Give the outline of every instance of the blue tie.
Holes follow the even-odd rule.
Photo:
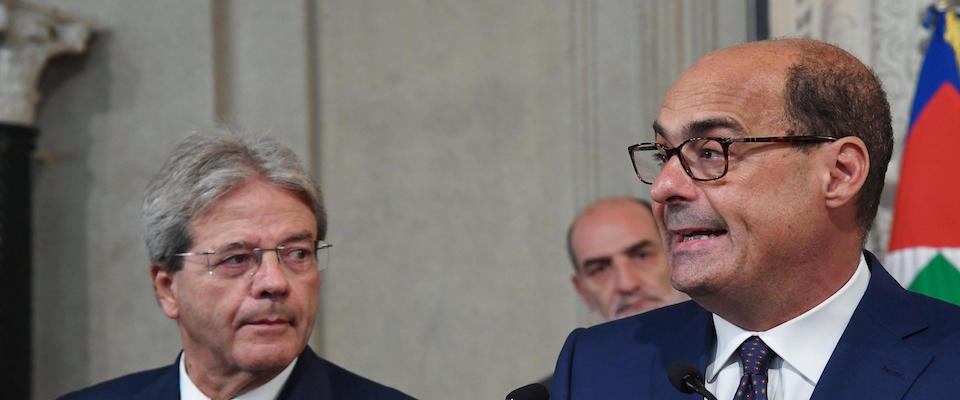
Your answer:
[[[743,375],[740,382],[734,400],[767,400],[767,373],[769,362],[776,354],[757,336],[753,336],[744,341],[740,348],[740,354],[743,365]]]

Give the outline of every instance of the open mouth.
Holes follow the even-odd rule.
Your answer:
[[[711,239],[725,234],[728,232],[725,230],[698,230],[696,231],[692,231],[687,233],[679,234],[679,241],[682,243],[695,241],[702,240],[706,240]]]

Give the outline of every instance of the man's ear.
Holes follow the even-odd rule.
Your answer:
[[[176,271],[170,271],[157,264],[151,264],[150,271],[156,298],[158,303],[169,319],[179,320],[179,308],[177,288],[174,281]]]
[[[830,149],[827,161],[829,174],[825,182],[824,193],[827,207],[833,209],[840,208],[848,204],[855,203],[869,171],[869,154],[865,144],[861,139],[853,136],[847,136],[839,139],[829,145]]]

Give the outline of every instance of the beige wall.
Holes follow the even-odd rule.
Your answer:
[[[89,383],[172,362],[180,346],[176,325],[164,317],[153,300],[138,220],[140,190],[175,142],[189,130],[223,118],[256,130],[269,130],[295,149],[317,173],[328,202],[333,265],[325,279],[314,347],[333,362],[422,398],[501,398],[508,390],[549,374],[565,335],[576,326],[593,323],[570,286],[564,243],[566,225],[581,205],[601,195],[632,194],[647,197],[630,170],[625,146],[646,139],[661,95],[678,72],[708,50],[748,39],[747,0],[699,1],[413,1],[95,1],[41,1],[95,20],[100,29],[87,56],[58,60],[45,75],[35,180],[34,389],[37,398],[49,398]]]

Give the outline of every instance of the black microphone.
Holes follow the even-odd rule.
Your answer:
[[[549,393],[544,385],[537,383],[533,383],[514,390],[506,396],[506,400],[549,400]]]
[[[699,370],[691,365],[679,362],[674,362],[668,369],[667,376],[672,385],[681,392],[686,393],[698,393],[709,400],[717,400],[717,398],[705,388],[703,381],[703,377]]]

